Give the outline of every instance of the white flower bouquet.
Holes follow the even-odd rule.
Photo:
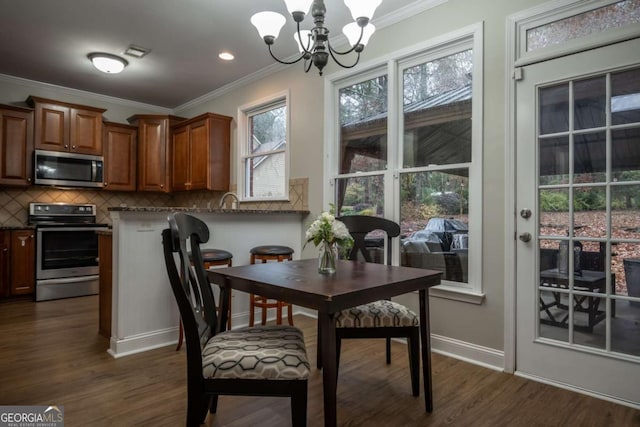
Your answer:
[[[337,255],[337,248],[339,247],[343,254],[348,254],[348,252],[353,246],[354,241],[345,225],[328,212],[322,212],[312,224],[308,228],[305,235],[306,243],[313,242],[316,247],[320,245],[319,270],[322,273],[335,273],[335,259]]]

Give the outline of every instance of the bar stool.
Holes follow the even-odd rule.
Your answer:
[[[287,306],[287,318],[289,325],[293,325],[292,308],[292,304],[276,300],[270,301],[266,298],[258,295],[250,294],[250,313],[249,326],[254,326],[254,312],[255,308],[261,308],[261,324],[266,325],[267,308],[277,308],[277,316],[276,321],[278,325],[282,325],[282,315],[283,307]],[[251,255],[249,263],[254,264],[258,261],[265,263],[270,260],[280,262],[286,260],[290,261],[294,252],[292,248],[286,246],[276,245],[265,245],[253,247],[250,251]]]
[[[213,266],[226,266],[231,267],[233,255],[228,251],[220,249],[202,249],[201,252],[204,268],[207,269]],[[231,291],[229,295],[228,307],[227,330],[231,330]],[[183,327],[180,319],[179,330],[179,341],[177,345],[176,351],[180,350],[183,342]],[[188,253],[191,263],[192,261],[191,252]]]

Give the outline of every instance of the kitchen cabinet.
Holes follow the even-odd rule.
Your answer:
[[[104,160],[104,190],[117,191],[136,191],[136,185],[137,140],[137,127],[118,123],[104,122],[104,134],[103,138]]]
[[[11,291],[10,282],[10,255],[9,251],[10,245],[10,232],[5,230],[0,230],[0,297],[5,297],[10,296]]]
[[[12,296],[19,295],[30,294],[34,292],[35,286],[35,229],[10,230],[10,246],[9,250],[10,258],[10,266],[9,270],[10,284],[10,292]]]
[[[196,190],[204,189],[219,191],[228,191],[229,187],[230,163],[230,129],[231,117],[210,113],[206,113],[172,126],[171,161],[171,178],[173,191]]]
[[[27,100],[27,104],[35,108],[35,148],[42,150],[58,151],[97,155],[103,155],[102,142],[102,115],[106,110],[104,109],[61,102],[31,96]]]
[[[186,119],[180,117],[165,115],[135,115],[127,119],[129,123],[138,127],[138,141],[137,162],[138,166],[137,183],[137,191],[171,192],[171,178],[169,172],[171,164],[171,154],[169,148],[171,126]]]
[[[107,338],[111,338],[112,296],[112,237],[111,232],[98,232],[98,239],[99,269],[99,333]]]
[[[0,185],[27,186],[31,185],[32,179],[33,125],[33,110],[5,105],[0,105]]]

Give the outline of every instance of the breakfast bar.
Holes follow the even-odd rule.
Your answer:
[[[217,209],[174,207],[115,207],[109,209],[113,225],[113,261],[111,338],[108,352],[115,358],[173,344],[178,341],[179,315],[171,290],[163,260],[161,238],[161,231],[168,226],[167,217],[169,213],[178,211],[187,212],[202,219],[211,230],[211,237],[206,247],[223,249],[232,253],[234,265],[249,265],[250,247],[277,242],[294,249],[294,259],[300,257],[302,237],[308,212],[303,210]],[[245,321],[244,316],[248,316],[248,297],[239,293],[233,296],[233,312],[241,319],[233,319],[240,324]]]

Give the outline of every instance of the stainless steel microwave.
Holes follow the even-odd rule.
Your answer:
[[[103,187],[104,160],[102,156],[73,153],[38,150],[35,150],[34,171],[34,183],[41,185],[49,185],[65,187]]]

